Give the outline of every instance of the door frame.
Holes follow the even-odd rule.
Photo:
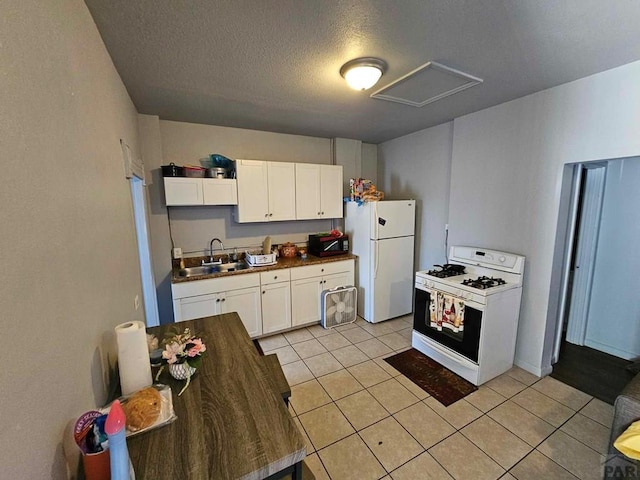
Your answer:
[[[569,209],[561,287],[560,299],[552,359],[552,364],[557,363],[564,333],[563,330],[565,317],[568,313],[567,338],[572,338],[572,342],[583,346],[586,332],[589,298],[592,285],[603,200],[607,166],[606,161],[574,164],[571,198]],[[570,290],[569,285],[574,248],[580,257],[576,259],[577,268],[584,267],[578,276],[574,272],[574,281]],[[583,233],[576,238],[581,231]]]

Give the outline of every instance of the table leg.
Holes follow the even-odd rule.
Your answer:
[[[303,462],[301,461],[293,465],[292,480],[302,480]]]

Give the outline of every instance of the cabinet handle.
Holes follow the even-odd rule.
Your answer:
[[[266,292],[264,291],[262,291],[263,296]]]
[[[269,217],[273,216],[273,214],[271,213],[269,213]]]
[[[323,284],[326,284],[326,280],[325,281],[324,279]]]
[[[224,298],[223,297],[222,302],[225,302],[226,300],[226,298]]]
[[[318,217],[320,214],[321,216],[321,212],[317,212]]]
[[[323,282],[322,279],[319,283],[320,284],[324,283]]]
[[[268,217],[268,213],[265,213],[264,217],[265,215],[265,218]]]
[[[322,267],[321,272],[324,272],[324,269]]]
[[[277,274],[275,277],[274,275],[274,279],[277,279],[278,278]]]
[[[324,211],[322,211],[321,214],[324,215]]]
[[[220,302],[220,301],[219,297],[217,300],[216,298],[216,302]]]

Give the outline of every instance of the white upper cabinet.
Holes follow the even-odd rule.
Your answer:
[[[322,165],[320,172],[321,209],[323,218],[343,218],[343,167],[336,165]]]
[[[235,212],[235,220],[240,223],[251,222],[257,222],[295,220],[295,168],[293,163],[257,161],[253,160],[236,160],[236,172],[238,187],[238,206]]]
[[[164,180],[166,205],[203,205],[203,194],[202,179],[196,178],[185,178],[165,177]]]
[[[296,218],[300,220],[324,218],[343,218],[342,199],[342,183],[343,177],[342,166],[331,165],[305,164],[297,163],[295,175],[296,191]]]
[[[234,212],[235,221],[241,223],[338,218],[343,218],[342,188],[343,178],[343,167],[338,165],[329,165],[251,160],[236,160],[236,179],[228,179],[169,177],[164,178],[166,205],[172,206],[225,205],[237,205]]]
[[[295,202],[296,198],[295,181],[295,164],[282,162],[267,162],[268,172],[268,193],[269,215],[269,221],[296,220]]]
[[[202,179],[203,185],[203,205],[237,205],[237,184],[235,179],[227,179],[208,178]]]
[[[267,162],[262,161],[242,160],[236,160],[236,174],[238,186],[238,204],[235,214],[235,220],[238,222],[261,222],[268,221],[268,185]]]
[[[173,206],[219,205],[237,205],[237,188],[235,179],[196,178],[180,177],[165,177],[164,182],[166,206]]]
[[[299,163],[295,165],[296,203],[296,218],[300,220],[321,218],[320,165],[314,164],[305,164]]]

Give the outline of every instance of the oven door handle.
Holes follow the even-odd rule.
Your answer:
[[[476,363],[471,360],[466,358],[465,359],[463,354],[459,354],[455,355],[449,351],[449,349],[443,346],[439,343],[433,348],[436,348],[439,354],[440,354],[459,364],[463,364],[463,361],[466,361]]]

